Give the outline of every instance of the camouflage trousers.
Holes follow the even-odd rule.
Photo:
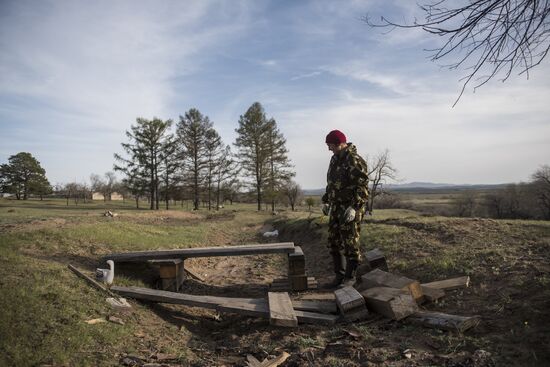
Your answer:
[[[360,232],[360,226],[364,213],[364,209],[356,211],[356,215],[355,220],[345,224],[344,214],[349,205],[332,204],[329,220],[328,241],[328,246],[332,254],[343,253],[347,259],[361,261],[361,255],[359,246]]]

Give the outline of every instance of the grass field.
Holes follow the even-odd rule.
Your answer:
[[[326,246],[326,220],[315,207],[313,212],[281,210],[278,215],[254,211],[254,205],[236,204],[217,212],[190,212],[179,206],[167,211],[136,210],[133,203],[92,203],[66,206],[63,200],[0,200],[0,365],[13,366],[51,365],[109,366],[134,357],[142,361],[194,366],[245,365],[246,354],[252,354],[261,359],[284,350],[292,354],[284,366],[330,365],[335,366],[377,365],[382,366],[474,365],[478,350],[488,351],[496,365],[543,366],[550,362],[550,222],[428,217],[411,210],[379,210],[362,225],[363,250],[379,247],[386,253],[390,270],[425,282],[465,274],[472,278],[472,286],[466,290],[450,292],[439,304],[429,305],[429,309],[464,315],[480,314],[483,320],[480,326],[464,334],[437,331],[377,318],[353,325],[340,324],[336,327],[304,326],[291,330],[271,327],[267,321],[241,316],[220,318],[211,311],[188,307],[164,306],[133,302],[134,312],[120,316],[126,324],[103,323],[90,325],[84,321],[114,314],[101,294],[66,269],[70,263],[91,274],[103,255],[112,252],[152,249],[246,244],[262,241],[261,232],[273,226],[281,232],[279,240],[296,242],[305,249],[308,273],[321,280],[331,276]],[[280,274],[285,265],[280,258],[251,256],[241,260],[220,258],[201,260],[191,264],[199,271],[213,275],[211,284],[192,284],[192,291],[236,295],[267,291],[267,287],[247,290],[246,283],[263,283]],[[117,273],[116,285],[154,286],[151,275],[145,269]],[[336,341],[350,350],[345,356],[323,350]],[[415,351],[411,359],[402,356],[405,348]],[[107,209],[117,213],[115,218],[102,216]],[[361,335],[352,339],[347,332],[353,329]]]

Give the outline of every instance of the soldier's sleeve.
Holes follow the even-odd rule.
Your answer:
[[[350,161],[350,177],[353,187],[354,185],[353,192],[352,204],[355,209],[359,209],[365,205],[368,199],[368,168],[366,163],[363,158],[358,155],[352,155]]]

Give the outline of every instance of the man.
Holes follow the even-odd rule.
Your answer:
[[[333,152],[327,175],[327,184],[326,191],[322,198],[324,214],[329,216],[329,228],[328,239],[330,251],[333,261],[335,277],[328,287],[346,286],[354,284],[357,267],[361,261],[361,256],[359,248],[360,224],[364,214],[368,196],[368,174],[367,165],[363,158],[358,155],[356,147],[351,143],[347,143],[346,137],[340,130],[333,130],[326,137],[326,143],[329,150]],[[345,256],[346,265],[344,270],[342,250]]]

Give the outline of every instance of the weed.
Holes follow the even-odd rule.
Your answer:
[[[296,346],[297,344],[300,349],[305,349],[313,347],[319,347],[319,341],[316,339],[312,338],[308,336],[300,336],[295,340]]]

